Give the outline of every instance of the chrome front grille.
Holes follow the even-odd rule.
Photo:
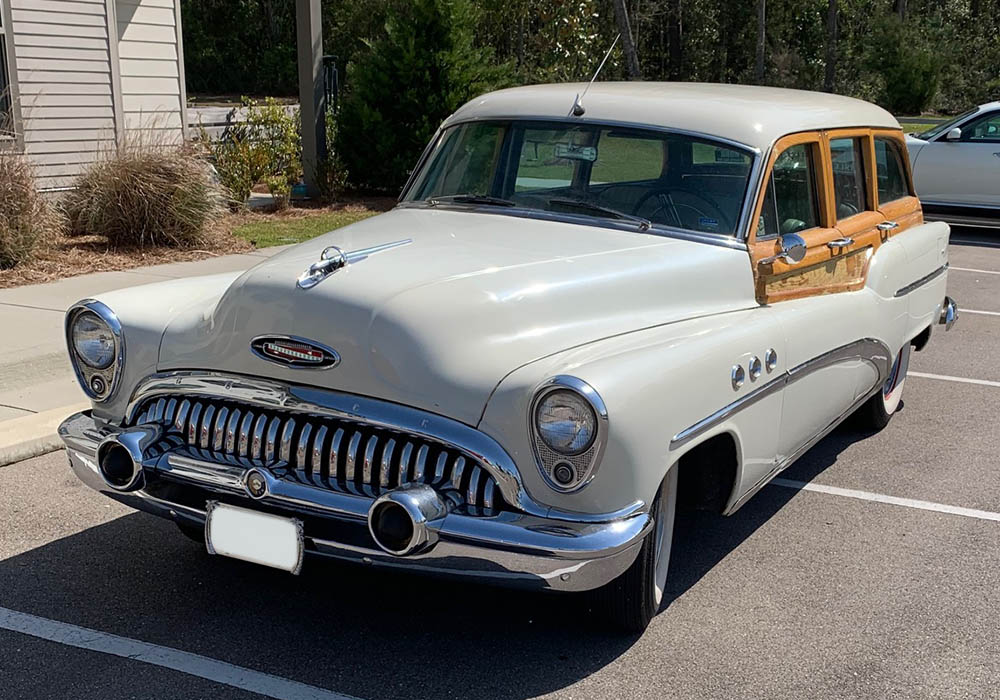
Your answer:
[[[407,483],[426,483],[442,491],[454,504],[486,512],[505,508],[496,480],[475,458],[449,445],[418,436],[333,417],[277,410],[220,399],[190,398],[182,396],[161,396],[141,404],[131,425],[157,423],[165,428],[160,450],[188,450],[193,456],[209,461],[268,467],[277,475],[292,478],[317,487],[372,497]]]

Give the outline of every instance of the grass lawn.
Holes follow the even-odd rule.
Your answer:
[[[360,204],[347,206],[334,210],[292,210],[286,215],[262,216],[236,226],[233,230],[233,235],[248,242],[257,248],[261,248],[298,243],[370,217],[385,211],[384,207],[373,207]]]

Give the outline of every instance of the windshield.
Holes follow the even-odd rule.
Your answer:
[[[977,113],[978,109],[973,109],[954,118],[936,126],[925,132],[917,134],[917,138],[924,140],[930,140],[950,130],[969,117]]]
[[[705,138],[666,132],[595,124],[525,121],[492,121],[461,124],[444,130],[403,199],[435,205],[447,202],[473,205],[524,209],[622,221],[644,231],[652,224],[706,233],[732,234],[736,231],[749,180],[753,157],[751,151]]]

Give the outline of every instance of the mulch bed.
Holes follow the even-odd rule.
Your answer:
[[[386,211],[395,204],[394,198],[374,197],[347,201],[330,208],[307,208],[297,207],[274,213],[243,212],[227,215],[214,224],[203,242],[196,247],[182,248],[164,246],[136,248],[111,248],[102,236],[61,236],[39,245],[32,259],[14,268],[0,271],[0,289],[47,282],[90,273],[125,270],[152,265],[199,260],[225,255],[254,251],[254,245],[231,234],[240,225],[251,222],[283,220],[308,217],[343,208],[365,207],[378,211]]]

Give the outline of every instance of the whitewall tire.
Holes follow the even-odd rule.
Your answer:
[[[635,561],[622,575],[597,591],[597,602],[602,612],[614,627],[628,633],[642,632],[662,607],[668,575],[676,509],[678,468],[674,467],[669,470],[654,501],[651,511],[655,524],[647,536]]]
[[[905,383],[911,349],[911,345],[907,343],[898,352],[886,380],[880,390],[861,406],[856,415],[858,426],[864,429],[878,431],[886,426],[900,406]]]

